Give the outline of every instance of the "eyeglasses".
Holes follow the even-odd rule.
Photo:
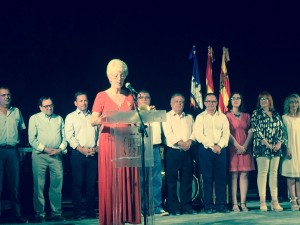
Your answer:
[[[298,104],[300,103],[296,100],[292,100],[288,103],[291,104]]]
[[[113,74],[110,76],[114,79],[117,79],[119,76],[121,79],[125,79],[126,77],[126,75],[122,74],[121,74],[115,73],[117,74]]]
[[[231,100],[241,100],[241,97],[231,97]]]
[[[213,103],[214,104],[218,102],[216,101],[211,101],[207,100],[204,102],[209,103]]]
[[[44,105],[41,106],[45,108],[45,109],[49,108],[53,108],[55,106],[52,104],[50,105],[46,105],[42,106]]]
[[[139,96],[138,99],[142,99],[149,100],[151,98],[148,96]]]
[[[259,99],[262,101],[268,101],[268,98],[263,97]]]
[[[4,96],[11,97],[11,94],[0,94],[1,97],[6,97]]]

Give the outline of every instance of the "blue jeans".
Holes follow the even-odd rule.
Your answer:
[[[162,169],[161,161],[160,148],[159,146],[154,146],[153,149],[153,154],[154,166],[150,168],[148,167],[145,168],[145,172],[146,177],[145,177],[146,185],[149,180],[150,183],[152,183],[152,187],[153,205],[154,211],[157,209],[162,208],[162,196],[161,192],[162,186],[162,177],[161,173]],[[141,192],[142,208],[144,208],[144,199],[143,180],[144,182],[142,167],[140,170]],[[152,181],[148,179],[151,171],[152,175]],[[147,195],[146,198],[148,198]],[[148,189],[147,185],[146,186]]]

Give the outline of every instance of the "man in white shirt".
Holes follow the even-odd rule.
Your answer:
[[[161,174],[162,170],[162,166],[161,161],[162,161],[160,153],[160,147],[162,143],[161,136],[161,123],[157,122],[152,122],[154,123],[151,123],[152,130],[153,150],[153,155],[154,165],[152,168],[152,190],[153,198],[154,214],[157,215],[166,216],[170,214],[162,208],[162,195],[161,191],[162,187],[162,176]],[[139,107],[143,107],[145,106],[152,110],[155,110],[155,106],[150,106],[151,100],[150,94],[147,90],[143,90],[139,92],[137,96],[138,98],[137,102]],[[141,184],[143,180],[143,177],[141,177]],[[143,199],[143,195],[141,195],[142,201]],[[143,184],[141,190],[143,191]],[[142,206],[143,208],[143,203]]]
[[[199,143],[199,149],[200,165],[203,181],[204,205],[206,213],[210,214],[216,211],[223,213],[227,212],[226,203],[226,174],[227,170],[226,163],[226,148],[228,144],[230,134],[228,118],[224,114],[217,111],[217,98],[215,94],[211,93],[206,95],[204,103],[206,110],[198,115],[196,118],[194,126],[194,134],[196,139]],[[213,182],[215,183],[216,204],[214,208],[212,197],[213,193]]]
[[[2,222],[1,211],[1,200],[3,180],[3,175],[4,173],[8,174],[7,179],[8,186],[14,219],[14,222],[19,223],[28,223],[28,220],[21,216],[21,209],[19,197],[19,175],[20,167],[19,156],[17,148],[20,142],[20,133],[26,128],[21,112],[18,108],[11,106],[11,97],[12,95],[10,89],[7,87],[0,87],[0,223]]]
[[[167,193],[167,202],[170,215],[191,214],[197,214],[192,208],[192,192],[193,170],[193,166],[192,153],[190,148],[194,140],[193,133],[193,129],[194,121],[192,116],[183,112],[185,101],[184,95],[177,93],[171,97],[171,106],[172,110],[167,113],[167,121],[162,123],[163,133],[164,134],[165,154],[165,173]],[[180,182],[179,195],[177,197],[177,184],[178,178]]]
[[[44,189],[46,178],[46,172],[48,168],[50,174],[49,197],[51,209],[51,218],[53,221],[60,222],[66,220],[62,215],[62,207],[61,203],[63,179],[63,166],[62,159],[63,155],[67,153],[67,142],[65,138],[64,126],[64,122],[61,116],[54,114],[54,104],[51,97],[41,97],[39,100],[39,108],[41,112],[32,115],[29,120],[28,137],[29,142],[33,149],[32,154],[33,187],[33,199],[36,221],[40,223],[45,221],[45,206]]]
[[[98,161],[98,155],[96,151],[97,147],[98,133],[98,126],[92,127],[90,123],[91,112],[88,109],[88,98],[86,92],[76,92],[74,96],[74,105],[76,106],[76,110],[66,116],[65,123],[65,131],[66,139],[72,149],[71,161],[72,173],[72,199],[74,215],[74,220],[79,220],[83,219],[82,210],[84,208],[82,204],[82,194],[83,186],[85,187],[86,207],[86,218],[97,218],[94,208],[95,206],[95,198]]]

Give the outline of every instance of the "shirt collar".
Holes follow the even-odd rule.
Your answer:
[[[185,116],[185,112],[182,112],[181,116],[180,114],[179,116],[175,111],[171,110],[171,115],[174,116],[178,115],[179,117],[184,117]]]
[[[207,110],[204,111],[205,115],[209,115],[213,116],[217,115],[216,116],[220,115],[220,112],[216,110],[216,111],[213,115],[209,114]]]
[[[83,114],[82,111],[80,111],[77,107],[76,111],[78,115]],[[86,110],[88,111],[84,114],[85,116],[91,114],[90,110]]]

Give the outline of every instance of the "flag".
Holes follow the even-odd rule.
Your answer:
[[[230,60],[229,55],[228,48],[223,47],[223,51],[221,69],[220,78],[220,82],[219,101],[219,111],[223,112],[223,113],[227,111],[228,110],[227,105],[228,107],[228,101],[231,94],[230,87],[229,79],[227,69],[226,63]]]
[[[191,88],[190,103],[190,107],[194,109],[203,109],[203,103],[201,91],[201,86],[199,74],[198,63],[196,53],[196,48],[194,45],[190,54],[189,59],[193,59],[193,72],[191,82]]]
[[[206,77],[206,87],[207,93],[214,93],[214,88],[212,74],[212,64],[214,60],[213,51],[212,47],[208,46],[208,56],[207,60]]]

